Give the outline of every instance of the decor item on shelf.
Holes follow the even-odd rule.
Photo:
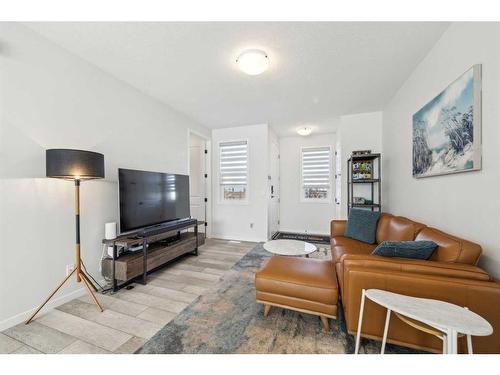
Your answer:
[[[112,240],[110,239],[115,239],[117,235],[117,227],[116,222],[108,222],[110,223],[105,223],[105,239]]]
[[[82,264],[80,250],[80,183],[82,180],[99,179],[105,177],[104,157],[102,154],[89,151],[69,149],[50,149],[46,151],[46,176],[49,177],[69,180],[73,180],[75,185],[75,214],[76,230],[75,263],[73,269],[29,318],[26,322],[26,324],[30,323],[35,316],[66,282],[75,273],[77,283],[82,282],[100,312],[104,311],[92,291],[98,292],[96,286],[91,282],[89,277],[82,268]]]
[[[373,211],[381,211],[381,154],[379,153],[357,155],[353,151],[347,162],[347,212],[349,213],[352,207],[360,207],[370,209]],[[365,188],[364,185],[369,185],[369,189]]]
[[[311,127],[303,126],[305,127],[301,127],[296,130],[299,135],[303,136],[307,136],[311,134],[312,133],[312,129]]]
[[[481,65],[475,65],[413,115],[413,176],[417,178],[461,172],[479,170],[481,169]]]
[[[112,222],[108,223],[105,223],[105,239],[110,240],[115,239],[117,234],[117,227],[116,222]],[[107,255],[112,256],[113,251],[113,247],[108,245],[107,250]]]
[[[359,156],[364,155],[371,154],[371,150],[360,150],[356,151],[353,151],[352,154],[354,156]]]
[[[268,69],[270,64],[268,56],[264,51],[256,49],[251,49],[242,52],[237,59],[236,62],[241,70],[245,73],[252,76],[261,74]]]
[[[373,178],[373,172],[372,174],[373,166],[373,160],[358,160],[360,161],[353,162],[353,174],[352,176],[354,180],[371,179]]]
[[[366,202],[365,198],[361,197],[353,197],[353,203],[356,204],[365,204]]]

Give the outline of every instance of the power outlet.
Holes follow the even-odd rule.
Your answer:
[[[70,265],[66,265],[66,276],[70,274],[75,268],[75,265],[73,264],[68,264]]]

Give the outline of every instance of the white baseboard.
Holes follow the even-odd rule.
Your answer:
[[[45,314],[49,312],[55,308],[63,304],[72,300],[80,297],[86,294],[86,289],[82,287],[76,290],[50,300],[39,313],[37,317]],[[0,331],[2,331],[25,321],[29,318],[29,316],[35,312],[39,305],[29,310],[22,312],[4,320],[0,322]],[[100,284],[103,281],[99,280]]]
[[[249,238],[244,237],[232,236],[217,234],[212,234],[211,238],[215,239],[232,240],[236,241],[255,242],[263,242],[267,241],[267,239]]]

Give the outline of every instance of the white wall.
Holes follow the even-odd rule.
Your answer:
[[[106,180],[86,182],[81,186],[82,244],[82,255],[89,271],[97,278],[104,222],[118,221],[117,167],[122,167],[187,174],[188,127],[208,136],[207,130],[163,104],[149,97],[53,44],[24,26],[13,23],[0,23],[0,268],[0,330],[21,321],[56,285],[65,275],[65,267],[74,262],[74,236],[73,185],[69,182],[45,178],[45,149],[55,147],[88,149],[104,153],[106,163]],[[59,303],[81,292],[81,286],[71,281],[58,296]]]
[[[497,277],[500,277],[500,244],[498,240],[498,231],[500,227],[500,199],[499,195],[500,175],[500,137],[499,130],[500,106],[500,23],[456,23],[451,25],[427,56],[418,66],[384,110],[384,121],[383,136],[385,185],[383,197],[387,211],[412,218],[482,245],[484,252],[480,265]],[[482,64],[482,122],[483,162],[481,171],[419,179],[412,178],[412,115],[459,76],[473,65]]]
[[[336,212],[334,198],[333,194],[330,203],[308,202],[301,202],[301,151],[301,147],[327,146],[331,147],[333,153],[335,149],[336,141],[335,133],[326,134],[312,135],[305,137],[299,136],[280,138],[280,230],[284,231],[301,233],[328,234],[330,221],[335,217]]]
[[[353,151],[358,150],[371,150],[373,153],[382,152],[382,112],[371,112],[342,116],[337,134],[339,138],[339,142],[341,151],[341,177],[342,181],[341,204],[337,206],[337,217],[342,218],[347,218],[347,161]],[[366,186],[356,186],[357,192],[354,196],[367,196],[370,188],[367,184]],[[382,184],[386,183],[386,177],[382,167]]]
[[[267,124],[218,129],[212,130],[213,180],[213,202],[212,237],[250,241],[265,241],[267,237],[267,193],[268,157],[268,141],[269,133]],[[233,202],[221,202],[219,198],[219,153],[218,148],[221,141],[247,140],[249,147],[249,197],[247,203]]]

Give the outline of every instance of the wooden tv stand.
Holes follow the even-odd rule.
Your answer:
[[[198,254],[198,246],[203,244],[205,240],[205,234],[198,232],[198,226],[205,223],[195,220],[190,220],[183,223],[178,223],[170,227],[160,228],[155,234],[149,235],[139,236],[132,234],[120,236],[112,240],[103,240],[102,243],[108,246],[113,246],[113,257],[109,257],[102,260],[102,274],[107,278],[112,279],[112,288],[114,293],[122,287],[139,278],[143,284],[147,284],[147,274],[186,253]],[[142,245],[144,249],[134,252],[126,251],[121,255],[117,257],[117,249],[120,247],[127,249],[137,245]],[[195,228],[193,232],[181,232],[191,228]]]

